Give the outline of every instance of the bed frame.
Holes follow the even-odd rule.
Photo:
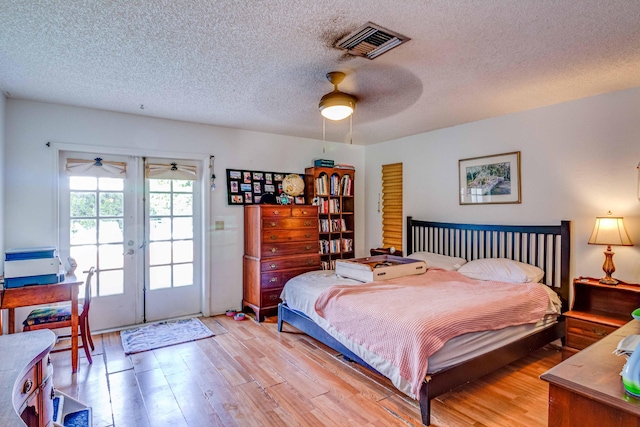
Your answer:
[[[536,265],[546,272],[543,283],[555,290],[562,300],[564,313],[568,305],[569,289],[570,235],[570,221],[564,221],[558,226],[532,226],[457,224],[415,220],[407,216],[406,231],[406,255],[420,251],[425,251],[464,258],[468,261],[480,258],[507,258]],[[555,325],[494,350],[433,374],[428,374],[420,390],[419,400],[423,425],[430,425],[430,402],[433,398],[506,365],[555,340],[564,337],[564,318],[560,317]],[[334,349],[348,359],[374,370],[305,315],[289,308],[283,302],[278,308],[278,331],[282,332],[283,323],[285,322]]]

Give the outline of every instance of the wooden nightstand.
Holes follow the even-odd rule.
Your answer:
[[[597,278],[580,277],[573,280],[573,290],[574,300],[570,311],[564,313],[566,320],[566,343],[562,350],[563,360],[592,344],[624,325],[632,319],[631,312],[640,306],[640,285],[621,282],[616,286],[600,284]]]

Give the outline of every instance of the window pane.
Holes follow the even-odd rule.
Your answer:
[[[73,176],[69,177],[70,181],[70,190],[87,190],[91,191],[92,189],[94,192],[97,188],[97,178],[93,177]]]
[[[96,219],[77,219],[70,221],[70,241],[71,245],[86,244],[96,243],[96,237],[97,233],[96,226]]]
[[[171,180],[163,179],[149,179],[149,187],[150,191],[154,192],[163,191],[167,191],[165,192],[171,191]]]
[[[149,281],[151,290],[166,288],[171,287],[171,266],[161,266],[157,267],[150,267],[150,276]]]
[[[176,192],[193,192],[193,181],[191,180],[173,180],[173,191]]]
[[[154,242],[149,244],[150,265],[171,264],[171,242]]]
[[[99,243],[108,243],[123,242],[123,219],[111,219],[105,220],[101,219],[99,222]]]
[[[112,271],[102,271],[97,274],[99,290],[99,296],[105,296],[109,295],[122,294],[124,290],[123,270],[116,270]]]
[[[123,193],[100,193],[100,216],[123,216]]]
[[[188,286],[193,285],[193,264],[189,263],[190,264],[184,264],[174,265],[173,270],[174,275],[173,279],[174,287]]]
[[[171,215],[170,206],[171,201],[170,194],[150,194],[150,216],[167,215]]]
[[[120,178],[99,178],[99,189],[102,191],[123,191],[124,187],[124,179]]]
[[[83,246],[72,246],[70,249],[70,256],[76,260],[77,264],[76,277],[84,277],[84,271],[88,271],[92,266],[97,268],[97,249],[95,245],[87,245]],[[68,262],[65,262],[65,267],[68,267]]]
[[[185,241],[175,241],[173,244],[173,263],[192,262],[193,260],[193,240],[187,240]]]
[[[124,258],[123,254],[124,250],[124,246],[121,244],[117,245],[99,245],[99,251],[100,269],[116,269],[123,268],[124,264]]]
[[[150,233],[149,233],[151,241],[166,240],[171,240],[171,218],[150,218]]]
[[[193,203],[193,196],[190,194],[173,194],[173,215],[192,215],[193,211],[192,207]]]
[[[173,239],[191,239],[193,236],[193,221],[191,217],[185,218],[173,218]]]
[[[91,217],[96,216],[96,194],[87,192],[71,192],[70,197],[70,217]]]

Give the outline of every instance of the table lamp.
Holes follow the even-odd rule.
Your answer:
[[[588,244],[608,245],[606,251],[604,252],[605,260],[602,268],[605,273],[605,277],[599,280],[600,283],[611,285],[615,285],[619,282],[610,276],[616,270],[612,259],[614,254],[611,250],[611,245],[631,246],[633,245],[624,226],[623,217],[611,217],[611,212],[607,212],[609,216],[596,218],[596,222]]]

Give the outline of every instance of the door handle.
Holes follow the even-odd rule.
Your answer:
[[[129,249],[126,253],[123,253],[123,255],[130,255],[134,254],[135,251],[133,249]]]

